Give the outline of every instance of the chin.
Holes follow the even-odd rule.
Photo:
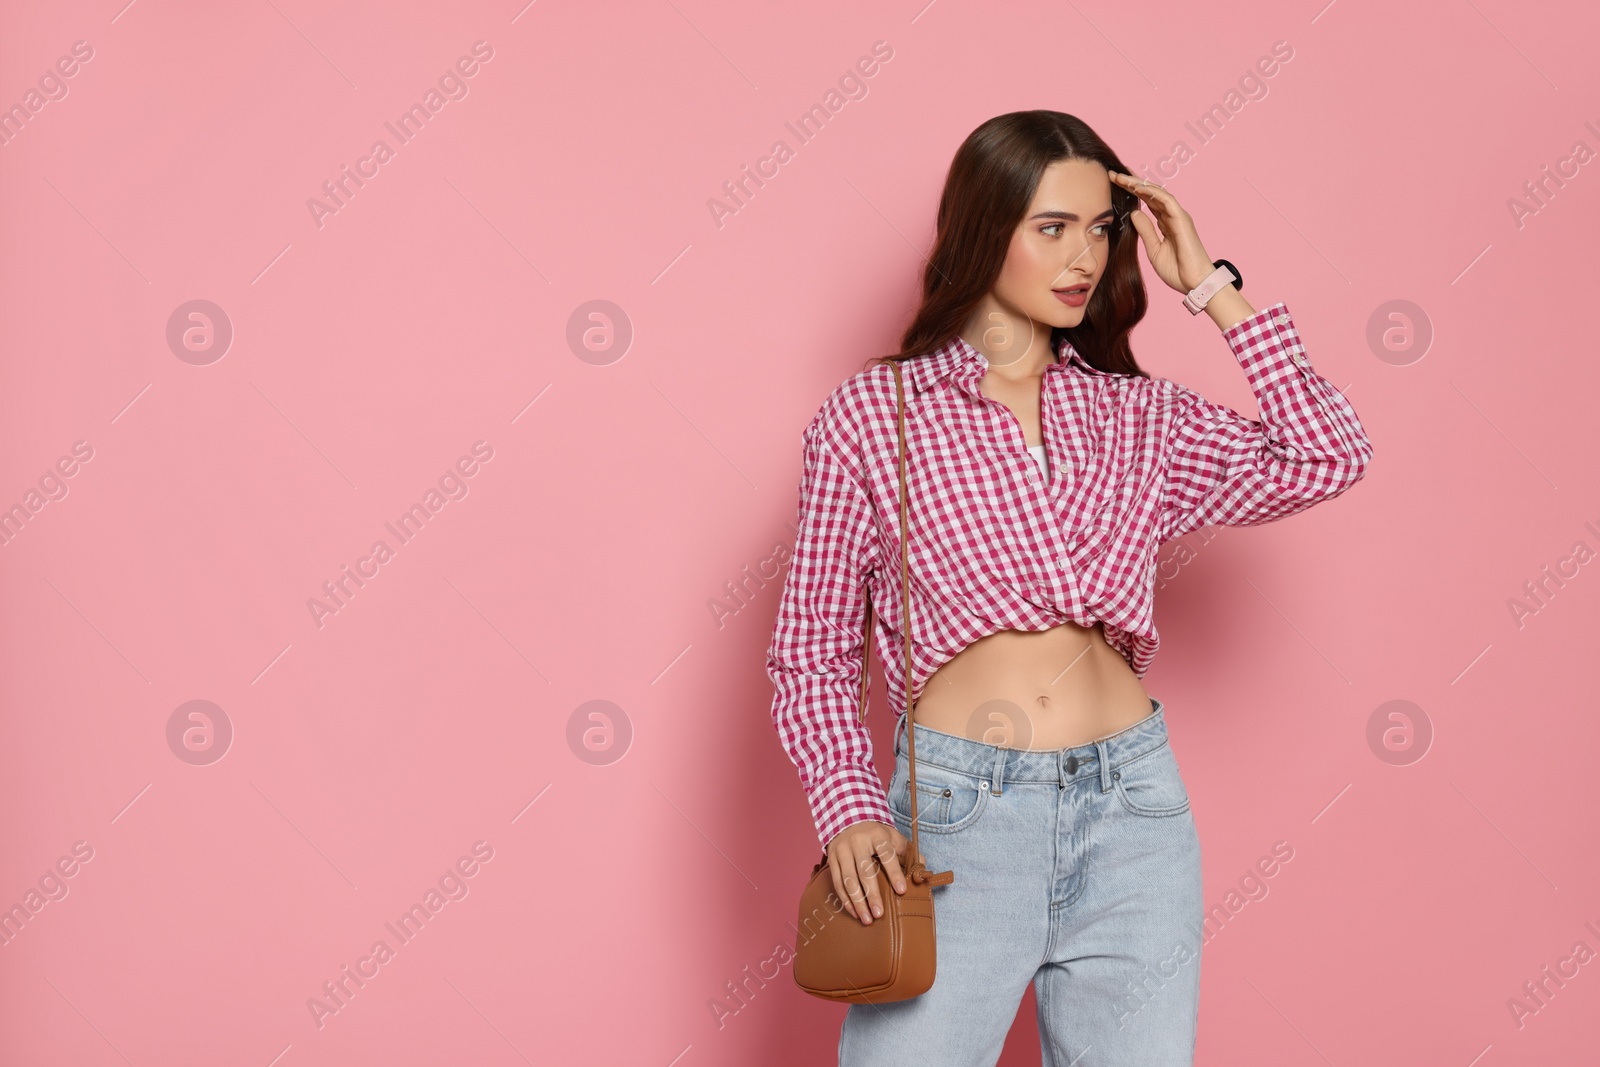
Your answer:
[[[1036,320],[1057,328],[1073,327],[1082,323],[1087,306],[1087,302],[1083,307],[1074,308],[1063,304],[1051,294],[1048,305],[1041,308],[1041,313]]]

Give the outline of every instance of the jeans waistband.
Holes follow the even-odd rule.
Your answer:
[[[1002,795],[1003,783],[1055,783],[1062,786],[1098,777],[1102,793],[1112,789],[1112,770],[1168,743],[1163,703],[1151,696],[1152,714],[1114,734],[1082,745],[1053,749],[1014,749],[988,744],[915,724],[917,768],[930,765],[987,779],[994,795]],[[907,717],[902,713],[894,730],[894,751],[897,758],[906,752],[905,736]]]

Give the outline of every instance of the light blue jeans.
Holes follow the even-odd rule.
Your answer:
[[[1128,728],[1086,745],[1054,750],[1010,750],[915,725],[920,844],[930,871],[954,870],[954,883],[935,888],[936,978],[931,990],[907,1001],[849,1006],[839,1041],[839,1067],[993,1067],[1030,981],[1034,984],[1044,1067],[1192,1067],[1196,1035],[1203,914],[1200,847],[1187,792],[1169,742],[1162,703],[1152,698],[1152,714]],[[896,763],[888,799],[899,831],[911,835],[904,717],[895,728]]]

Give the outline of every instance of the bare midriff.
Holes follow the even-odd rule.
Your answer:
[[[1152,714],[1153,706],[1145,688],[1124,658],[1106,642],[1101,625],[1086,627],[1069,622],[1041,631],[1002,630],[973,642],[939,668],[926,682],[913,708],[914,723],[931,729],[1002,747],[1025,749],[1056,749],[1086,744],[1125,729]]]

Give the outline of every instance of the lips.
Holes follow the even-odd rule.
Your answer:
[[[1065,295],[1075,295],[1086,294],[1090,288],[1087,284],[1083,284],[1053,290],[1054,292]]]

